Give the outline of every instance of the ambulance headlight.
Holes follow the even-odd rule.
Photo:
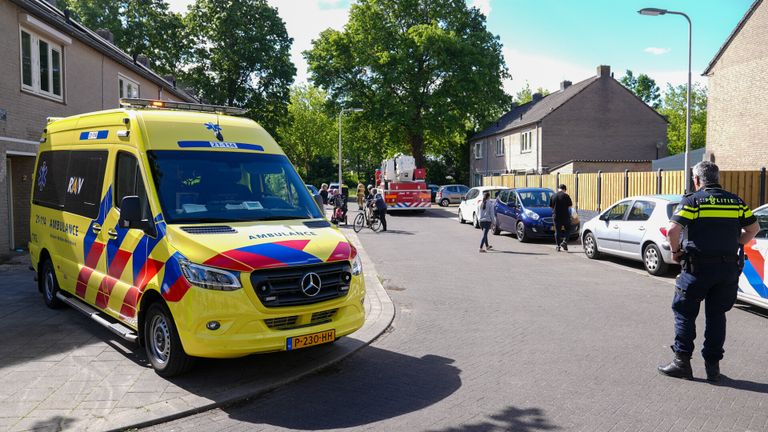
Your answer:
[[[190,284],[207,289],[227,291],[235,290],[241,288],[239,277],[239,273],[191,263],[187,261],[181,261],[180,266],[184,276]]]
[[[350,258],[351,262],[351,273],[356,276],[362,274],[362,263],[359,255],[356,248],[353,246],[351,246],[351,254]]]

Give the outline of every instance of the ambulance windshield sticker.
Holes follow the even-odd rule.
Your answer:
[[[42,191],[44,188],[46,184],[46,178],[48,171],[47,163],[48,162],[44,161],[39,169],[37,183],[40,191]]]
[[[83,186],[84,182],[84,178],[74,177],[70,177],[67,188],[67,193],[75,195],[79,195]]]

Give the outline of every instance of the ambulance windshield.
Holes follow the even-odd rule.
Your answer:
[[[322,213],[286,156],[240,152],[204,151],[172,151],[159,150],[147,152],[153,178],[166,221],[170,223],[205,223],[322,218]]]

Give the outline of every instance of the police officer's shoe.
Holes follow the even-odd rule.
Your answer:
[[[705,360],[705,368],[707,377],[707,381],[714,382],[718,382],[720,379],[720,374],[719,361],[711,361]]]
[[[676,352],[675,357],[670,363],[664,366],[658,366],[658,370],[661,374],[672,377],[685,379],[689,380],[693,380],[692,368],[690,362],[692,356]]]

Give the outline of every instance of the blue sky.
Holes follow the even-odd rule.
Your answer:
[[[499,36],[504,48],[504,54],[512,79],[504,84],[508,92],[515,93],[528,82],[534,89],[540,86],[555,91],[562,80],[580,81],[594,75],[598,64],[610,64],[618,79],[627,69],[648,74],[663,88],[667,82],[680,85],[686,81],[687,65],[687,23],[683,17],[674,15],[652,17],[639,15],[636,11],[644,7],[654,7],[687,12],[693,23],[693,79],[697,82],[706,83],[701,73],[754,0],[467,0],[468,4],[477,6],[487,15],[489,31]],[[307,82],[306,64],[300,53],[311,47],[311,41],[323,30],[329,27],[342,29],[347,20],[350,0],[267,0],[279,11],[294,42],[292,57],[297,66],[297,82]],[[172,10],[184,12],[192,0],[169,0]]]

